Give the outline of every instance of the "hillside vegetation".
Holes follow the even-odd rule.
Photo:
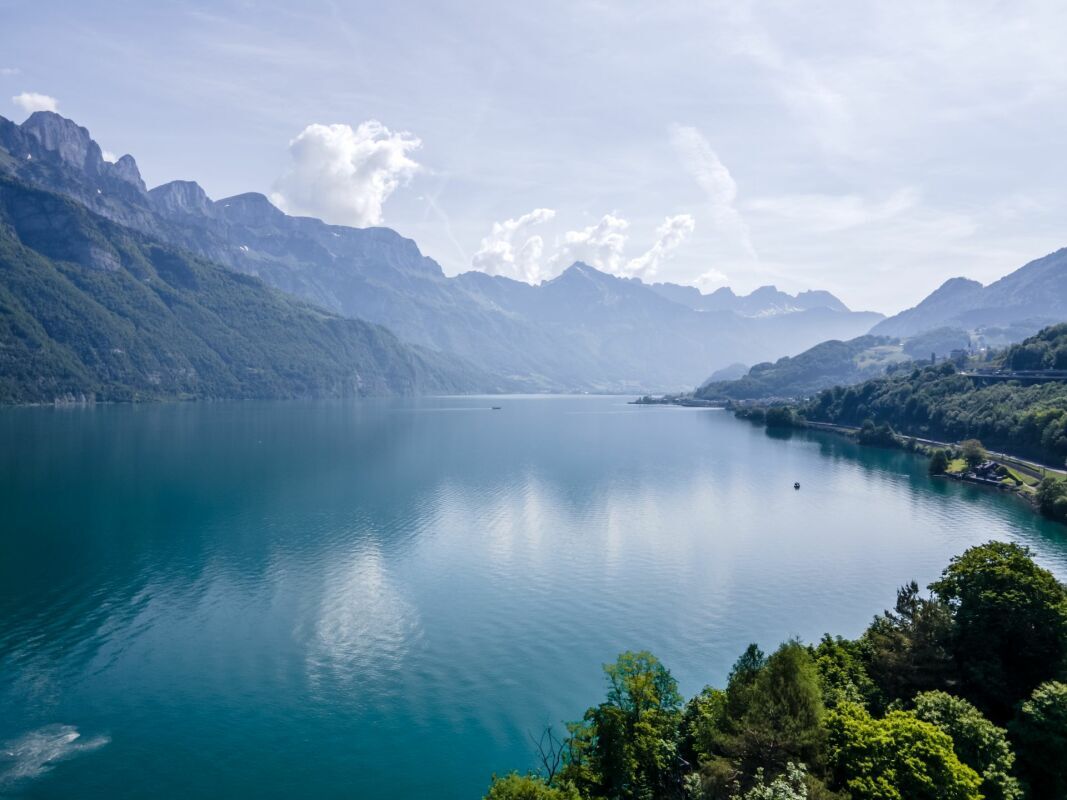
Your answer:
[[[926,438],[954,441],[976,438],[992,448],[1060,466],[1067,457],[1067,383],[1055,382],[1026,386],[1013,381],[984,385],[960,374],[952,364],[918,367],[852,386],[827,389],[797,409],[805,419],[859,427],[867,420],[889,425],[898,432]],[[1050,368],[1067,362],[1067,324],[1050,327],[1012,347],[990,365],[1018,369]]]
[[[854,383],[883,374],[888,366],[908,358],[897,339],[867,335],[846,341],[830,341],[824,342],[794,357],[783,357],[772,363],[768,362],[755,365],[740,379],[728,381],[709,381],[696,390],[695,397],[706,400],[734,400],[805,397],[829,386]]]
[[[285,297],[256,278],[228,270],[98,217],[71,200],[0,178],[0,403],[29,403],[69,399],[132,400],[167,398],[267,398],[334,397],[401,393],[487,390],[494,387],[483,374],[456,358],[408,347],[382,327],[340,317]]]

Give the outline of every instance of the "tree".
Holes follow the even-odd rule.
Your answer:
[[[746,773],[750,774],[757,768],[764,768],[776,775],[781,773],[788,761],[812,763],[818,759],[823,741],[822,721],[825,713],[818,671],[808,650],[797,641],[788,641],[769,657],[753,683],[748,706],[739,724],[740,730],[733,747]]]
[[[960,448],[962,456],[971,467],[976,466],[986,460],[988,456],[984,447],[980,441],[976,439],[967,439],[960,443]]]
[[[785,406],[773,406],[765,410],[765,423],[768,428],[786,428],[795,427],[797,423],[797,419],[792,408]]]
[[[913,581],[898,590],[894,609],[876,617],[863,636],[863,652],[868,673],[887,700],[908,700],[918,692],[942,687],[952,680],[955,670],[951,649],[952,619],[949,607],[935,598],[922,598],[917,582]]]
[[[919,719],[937,726],[952,738],[954,751],[961,762],[975,770],[982,778],[981,790],[986,800],[1016,800],[1022,796],[1022,789],[1012,773],[1015,757],[1007,738],[1007,732],[984,717],[978,709],[966,700],[941,691],[921,693],[914,699],[915,714]]]
[[[1067,520],[1067,481],[1051,478],[1046,478],[1038,485],[1037,496],[1039,507],[1043,514],[1053,519],[1063,521]]]
[[[851,794],[852,800],[981,800],[980,779],[974,770],[960,762],[954,751],[951,738],[936,726],[920,720],[911,712],[892,711],[882,719],[874,718],[859,706],[846,704],[829,713],[827,721],[830,765],[836,782]]]
[[[698,763],[709,760],[721,750],[722,741],[728,727],[726,692],[710,687],[706,687],[687,703],[683,714],[682,734],[687,760]]]
[[[946,452],[942,449],[936,449],[932,454],[928,468],[930,475],[941,475],[945,473],[949,465],[949,460]]]
[[[1040,683],[1062,676],[1067,652],[1067,589],[1048,571],[1035,564],[1028,548],[1000,541],[971,548],[954,559],[930,589],[952,609],[954,625],[953,652],[963,680],[964,694],[997,721],[1007,721],[1016,703],[1028,697]]]
[[[1040,685],[1029,699],[1021,705],[1010,727],[1016,741],[1021,765],[1030,785],[1032,797],[1036,800],[1053,800],[1067,796],[1067,684],[1052,681]]]
[[[521,775],[516,772],[500,778],[494,776],[492,782],[484,800],[580,800],[580,796],[576,788],[569,784],[558,787],[549,786],[540,776],[530,775]]]
[[[678,753],[682,698],[670,673],[650,652],[627,652],[620,655],[615,663],[603,666],[609,685],[607,701],[586,711],[582,725],[572,728],[572,754],[561,775],[562,780],[576,783],[590,794],[615,798],[673,797],[681,794],[681,765]]]
[[[809,648],[817,668],[825,706],[830,709],[844,702],[856,703],[865,707],[880,706],[882,702],[881,692],[867,672],[863,662],[869,657],[867,644],[862,641],[852,641],[825,634],[817,646]]]

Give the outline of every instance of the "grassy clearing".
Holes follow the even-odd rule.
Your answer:
[[[962,474],[967,470],[968,466],[966,460],[961,458],[950,460],[950,461],[946,470],[947,473],[956,474]]]

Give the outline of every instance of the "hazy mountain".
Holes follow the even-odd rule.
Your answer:
[[[37,112],[20,126],[0,117],[0,171],[74,198],[102,216],[237,271],[259,277],[271,285],[336,313],[385,325],[405,341],[455,355],[531,390],[681,390],[715,369],[739,361],[750,363],[797,352],[829,338],[850,338],[868,330],[881,315],[850,311],[828,293],[814,292],[791,296],[768,287],[741,299],[721,290],[711,295],[652,287],[577,265],[537,287],[475,272],[450,278],[411,241],[386,228],[355,229],[282,213],[261,194],[243,194],[213,202],[194,181],[176,181],[146,191],[132,156],[109,165],[86,130],[52,112]]]
[[[334,315],[282,295],[258,280],[195,257],[93,214],[72,200],[0,176],[0,402],[42,402],[83,397],[110,400],[161,398],[332,397],[403,393],[478,391],[508,388],[454,357],[405,345],[383,327]]]
[[[838,385],[851,385],[884,374],[888,366],[909,359],[899,340],[889,337],[866,335],[846,341],[829,341],[823,342],[793,357],[784,357],[773,363],[768,362],[755,365],[743,377],[733,380],[710,379],[695,391],[695,397],[710,400],[734,400],[807,397],[823,389]]]
[[[848,307],[830,292],[818,290],[802,292],[796,295],[781,292],[775,286],[762,286],[748,295],[737,295],[728,287],[722,287],[708,294],[701,293],[697,288],[669,283],[652,283],[648,287],[662,296],[697,310],[708,311],[732,311],[741,315],[755,317],[789,313],[820,308],[841,312],[849,312]]]
[[[986,328],[1013,329],[1017,340],[1035,332],[1046,325],[1067,320],[1067,247],[1031,262],[988,286],[963,278],[950,279],[915,307],[884,320],[872,329],[871,333],[898,336],[910,336],[936,328],[951,327],[972,331]]]

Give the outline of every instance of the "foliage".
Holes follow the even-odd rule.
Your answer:
[[[737,800],[807,800],[808,796],[807,777],[807,771],[804,766],[791,762],[787,764],[784,772],[768,782],[762,767],[756,771],[753,785],[749,790],[735,796]]]
[[[533,775],[521,775],[517,773],[511,773],[501,778],[494,777],[484,800],[580,800],[580,796],[576,788],[569,784],[557,787],[548,785],[541,777]]]
[[[928,468],[930,475],[942,475],[947,471],[950,461],[944,449],[938,448],[932,453]]]
[[[680,793],[681,780],[678,747],[682,700],[675,681],[666,668],[648,652],[625,652],[615,662],[604,667],[609,686],[606,702],[588,710],[584,716],[582,754],[578,762],[589,761],[583,770],[572,770],[570,764],[563,770],[562,779],[572,781],[591,794],[616,798],[670,797]]]
[[[970,702],[942,691],[920,693],[914,700],[914,710],[917,717],[938,727],[952,738],[954,750],[960,761],[975,770],[982,778],[981,790],[986,800],[1016,800],[1022,796],[1021,787],[1012,773],[1015,757],[1007,738],[1007,732],[986,719]]]
[[[985,386],[959,374],[952,364],[942,363],[937,365],[897,370],[892,374],[847,387],[839,386],[822,391],[814,398],[798,407],[797,412],[809,420],[859,427],[867,419],[891,425],[897,433],[952,442],[976,437],[994,449],[1061,465],[1067,457],[1067,382],[1051,382],[1029,386],[1007,381]],[[1004,360],[990,366],[1019,363],[1017,354],[1037,343],[1043,350],[1059,352],[1067,349],[1067,324],[1046,329],[1007,352]]]
[[[1030,698],[1021,705],[1010,727],[1018,746],[1023,769],[1030,782],[1032,797],[1036,800],[1050,800],[1067,796],[1067,684],[1059,682],[1047,682],[1038,687]]]
[[[886,423],[876,424],[872,419],[866,419],[857,434],[857,439],[861,444],[891,447],[898,446],[898,440],[891,426]]]
[[[870,648],[865,640],[852,641],[826,634],[810,651],[815,661],[824,703],[827,708],[833,708],[843,703],[857,704],[868,708],[880,707],[884,704],[881,690],[870,677],[865,666],[870,659]]]
[[[1007,720],[1015,704],[1024,699],[1042,682],[1062,676],[1067,652],[1067,589],[1048,571],[1035,564],[1028,549],[1015,544],[991,542],[971,549],[952,560],[940,579],[930,587],[940,599],[951,607],[954,621],[953,647],[955,660],[960,670],[964,693],[995,720]]]
[[[794,410],[786,406],[773,406],[766,409],[764,420],[768,428],[787,428],[796,426],[799,422]]]
[[[1037,498],[1039,507],[1043,514],[1053,519],[1061,521],[1067,521],[1067,481],[1049,478],[1045,478],[1039,485],[1037,491]]]
[[[719,400],[741,400],[806,397],[835,384],[855,383],[884,373],[887,366],[898,362],[905,357],[897,340],[886,337],[866,335],[846,341],[832,340],[820,343],[798,355],[755,365],[743,376],[736,380],[709,381],[696,390],[695,396],[702,399]]]
[[[609,686],[605,702],[587,711],[581,722],[569,724],[565,742],[550,736],[542,775],[495,778],[489,797],[546,800],[661,798],[668,800],[960,800],[1061,800],[1067,793],[1067,685],[1051,680],[1062,674],[1067,588],[1033,562],[1027,549],[1001,542],[972,548],[953,560],[924,597],[914,580],[898,590],[895,608],[877,617],[857,641],[827,635],[811,646],[788,640],[769,656],[753,643],[736,659],[724,689],[707,687],[684,705],[669,671],[649,653],[625,653],[605,668]],[[998,726],[1018,700],[1008,732]]]
[[[950,609],[935,598],[922,598],[917,583],[913,581],[898,590],[894,609],[876,617],[863,636],[865,658],[868,674],[887,700],[907,700],[919,692],[942,687],[951,682],[955,674],[951,648],[952,620]]]
[[[920,720],[912,712],[892,711],[882,719],[874,718],[859,706],[844,705],[831,712],[828,719],[830,762],[836,781],[851,794],[852,800],[980,800],[980,778],[974,770],[960,762],[953,749],[952,739],[936,726]]]
[[[988,457],[986,450],[980,441],[974,438],[965,440],[960,443],[960,449],[961,455],[970,467],[974,467],[986,460]]]

